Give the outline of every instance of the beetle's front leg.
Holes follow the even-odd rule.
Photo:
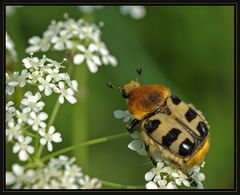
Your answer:
[[[128,129],[129,133],[133,133],[136,129],[136,127],[140,122],[140,120],[134,119],[127,125],[127,131]]]

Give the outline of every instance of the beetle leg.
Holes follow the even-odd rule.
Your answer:
[[[186,179],[191,183],[189,184],[193,187],[196,187],[197,185],[197,184],[194,178],[192,178],[193,172],[190,173],[185,170],[186,171],[179,169],[186,175],[187,175],[188,178]]]
[[[153,157],[149,149],[149,147],[146,143],[145,145],[145,149],[150,159],[155,167],[157,166],[157,162]]]
[[[196,181],[192,178],[193,171],[192,173],[188,173],[187,175],[188,177],[188,181],[189,181],[191,186],[196,187],[197,185]]]
[[[140,122],[140,120],[134,119],[127,125],[127,131],[128,129],[129,133],[133,133],[136,129],[136,127]]]

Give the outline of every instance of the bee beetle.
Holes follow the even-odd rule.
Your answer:
[[[129,124],[127,128],[130,133],[136,130],[138,130],[144,142],[147,153],[154,165],[157,163],[153,157],[153,152],[156,150],[160,151],[163,156],[168,159],[179,169],[185,173],[188,173],[188,170],[195,165],[200,165],[209,150],[210,145],[209,126],[202,113],[194,108],[193,106],[184,102],[178,97],[171,94],[169,89],[163,85],[143,85],[138,82],[138,77],[142,74],[142,69],[139,67],[136,71],[138,76],[135,80],[131,81],[122,87],[115,87],[112,83],[108,83],[109,87],[120,90],[122,97],[127,100],[129,112],[133,115],[134,119]]]

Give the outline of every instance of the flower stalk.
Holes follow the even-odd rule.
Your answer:
[[[87,141],[74,145],[70,146],[47,155],[40,160],[43,162],[44,162],[51,158],[59,155],[62,154],[72,151],[78,148],[88,146],[97,144],[106,142],[111,141],[122,138],[130,136],[129,135],[129,133],[127,132],[119,134],[104,137],[95,139],[93,140]]]

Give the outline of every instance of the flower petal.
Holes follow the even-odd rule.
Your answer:
[[[175,183],[173,182],[169,182],[166,187],[168,188],[166,189],[177,189],[177,187]]]
[[[150,181],[146,184],[145,188],[146,186],[146,189],[158,189],[158,188],[157,184],[152,181]]]
[[[145,180],[148,181],[152,180],[154,176],[154,174],[150,171],[151,172],[147,172],[145,175]]]
[[[53,149],[52,143],[50,142],[48,142],[47,145],[48,151],[50,151],[50,153]]]
[[[140,149],[141,145],[141,144],[140,140],[134,140],[128,144],[128,148],[134,151],[136,151]]]
[[[62,140],[61,135],[58,131],[56,134],[55,132],[52,136],[52,141],[53,141],[57,143],[61,142]]]
[[[19,144],[15,144],[13,147],[13,153],[17,153],[20,149],[20,148]]]
[[[64,97],[68,100],[69,103],[74,104],[77,102],[76,98],[74,96],[68,95]]]
[[[92,61],[93,60],[95,64],[100,65],[101,65],[101,62],[99,57],[95,55],[93,55],[92,57]]]
[[[41,112],[39,115],[39,119],[44,120],[46,120],[48,118],[48,114],[44,112]]]
[[[18,176],[19,176],[23,175],[24,171],[23,167],[17,164],[14,164],[12,167],[13,173]]]
[[[58,101],[59,99],[59,103],[62,104],[64,103],[64,97],[61,95],[60,94]]]
[[[40,144],[45,145],[46,145],[47,142],[46,139],[42,138],[40,140]]]
[[[90,71],[90,72],[95,73],[97,72],[98,68],[96,64],[94,64],[91,60],[87,60],[87,65]]]
[[[48,134],[52,135],[55,131],[55,127],[54,126],[50,126],[48,132]]]
[[[22,161],[26,161],[27,160],[29,155],[28,154],[25,150],[21,150],[19,153],[19,155],[18,155],[20,160]]]
[[[76,55],[75,55],[73,60],[74,64],[78,65],[82,63],[84,59],[84,56],[82,54],[78,54]]]
[[[29,154],[33,154],[34,152],[34,147],[32,146],[27,146],[27,151]]]

